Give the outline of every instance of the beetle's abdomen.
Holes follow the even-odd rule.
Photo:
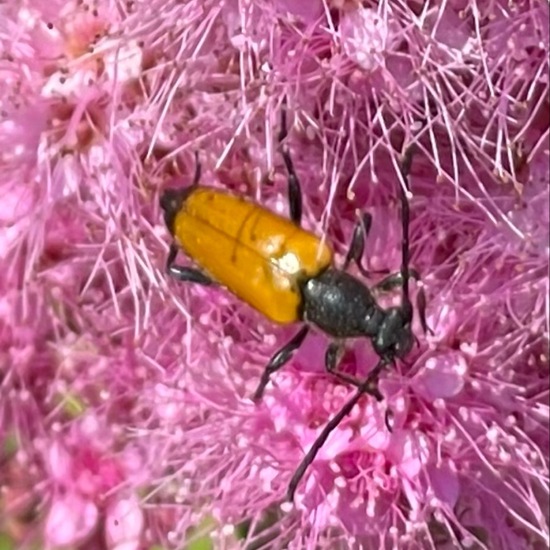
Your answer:
[[[301,299],[298,280],[315,276],[332,263],[332,253],[329,247],[312,234],[298,227],[290,221],[240,197],[211,188],[199,187],[189,194],[174,222],[174,235],[177,242],[199,267],[238,297],[277,323],[291,323],[300,319]]]
[[[383,314],[369,290],[363,283],[348,273],[334,269],[329,269],[305,282],[302,287],[304,314],[305,320],[317,326],[330,335],[336,338],[344,338],[375,335]]]

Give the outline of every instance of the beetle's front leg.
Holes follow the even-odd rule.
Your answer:
[[[170,247],[169,253],[167,258],[166,267],[167,272],[175,279],[182,282],[191,282],[207,286],[216,284],[213,280],[196,268],[186,267],[175,264],[175,260],[178,250],[176,243],[172,243]]]
[[[327,371],[338,379],[354,386],[358,388],[363,387],[368,388],[363,391],[373,396],[377,401],[381,401],[383,397],[378,388],[377,382],[381,367],[377,366],[368,375],[366,380],[371,380],[365,387],[365,381],[351,375],[342,372],[337,369],[343,350],[343,344],[340,342],[332,342],[328,347],[325,356],[325,367]]]
[[[339,371],[338,366],[344,350],[344,346],[342,342],[337,341],[335,342],[331,342],[328,347],[325,354],[325,368],[328,373],[342,381],[353,385],[357,387],[361,385],[362,381],[355,377]]]
[[[419,285],[416,296],[416,307],[422,328],[425,334],[429,333],[433,335],[432,329],[427,325],[426,316],[426,298],[424,289],[422,285]],[[377,291],[386,292],[402,285],[403,280],[401,272],[397,272],[389,275],[380,281],[373,287],[373,291]],[[421,277],[417,270],[411,268],[409,271],[410,276],[420,283],[421,281]]]

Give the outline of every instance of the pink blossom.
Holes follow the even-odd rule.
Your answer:
[[[98,511],[96,506],[91,502],[75,494],[70,493],[54,499],[49,510],[45,525],[45,536],[49,543],[54,547],[60,547],[78,544],[86,541],[94,528],[98,518]]]
[[[157,0],[125,3],[27,0],[3,5],[0,28],[0,228],[0,538],[15,547],[131,550],[190,547],[202,542],[216,548],[543,548],[548,540],[548,466],[549,198],[548,7],[547,3],[459,0],[438,3],[346,0],[228,2]],[[364,395],[329,437],[298,486],[293,503],[283,502],[292,474],[325,425],[355,392],[331,377],[323,369],[327,337],[313,332],[287,366],[273,376],[261,403],[251,401],[263,368],[273,353],[296,332],[296,327],[277,327],[220,288],[175,284],[164,272],[169,239],[157,202],[164,188],[190,184],[196,151],[201,157],[203,183],[243,194],[286,216],[286,172],[277,145],[283,99],[288,102],[289,147],[304,194],[304,227],[331,241],[339,265],[347,250],[358,210],[374,215],[363,262],[372,270],[399,270],[401,233],[397,194],[402,144],[415,145],[410,182],[412,264],[423,280],[411,283],[413,299],[422,287],[427,297],[428,335],[413,321],[418,343],[404,361],[385,371],[380,380],[383,402]],[[340,366],[349,375],[364,377],[377,359],[368,340],[349,341]],[[378,297],[383,306],[401,303],[398,292]]]
[[[117,500],[106,512],[107,519],[106,536],[108,547],[118,550],[133,550],[140,547],[139,543],[144,524],[143,514],[139,502],[136,498]]]

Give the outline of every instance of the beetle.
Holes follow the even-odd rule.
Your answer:
[[[317,236],[301,227],[302,199],[300,184],[285,142],[287,131],[285,103],[282,110],[278,141],[288,176],[289,220],[241,196],[218,189],[200,185],[201,168],[197,153],[194,177],[191,186],[181,189],[167,189],[161,194],[160,203],[166,225],[173,238],[166,262],[167,273],[178,280],[205,285],[221,285],[268,318],[279,324],[304,323],[295,335],[273,355],[264,370],[254,396],[255,401],[260,400],[272,374],[284,366],[303,342],[312,326],[332,338],[325,355],[325,369],[340,380],[355,385],[357,392],[329,422],[300,464],[289,485],[287,498],[292,501],[295,491],[307,468],[328,436],[351,410],[363,394],[367,393],[382,401],[378,385],[379,376],[384,367],[408,355],[415,339],[411,328],[413,308],[409,295],[409,278],[419,276],[409,265],[409,205],[405,190],[399,185],[402,230],[401,267],[399,272],[388,276],[371,288],[347,270],[353,261],[362,277],[372,276],[362,265],[364,245],[373,218],[368,212],[359,217],[352,234],[351,244],[341,267],[335,265],[332,249]],[[369,338],[380,361],[363,381],[336,369],[345,338]],[[401,286],[401,305],[384,309],[376,300],[374,294],[376,290],[386,290]],[[400,168],[403,178],[407,183],[412,157],[412,146],[405,150]],[[420,288],[416,302],[422,328],[426,331],[424,294]],[[195,267],[179,265],[175,261],[180,248],[194,261]]]

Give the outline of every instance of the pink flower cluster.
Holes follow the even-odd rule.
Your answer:
[[[8,0],[0,9],[0,541],[6,548],[88,549],[219,548],[547,548],[549,533],[549,283],[549,54],[548,3],[534,0],[365,1],[351,0],[127,0]],[[286,96],[291,126],[287,141],[304,191],[306,227],[332,242],[340,262],[349,242],[356,210],[369,210],[375,217],[364,258],[371,270],[399,269],[401,231],[397,198],[398,168],[402,143],[416,144],[411,177],[412,263],[422,277],[432,335],[424,335],[415,320],[418,344],[406,360],[382,375],[380,404],[366,395],[328,440],[299,486],[294,503],[282,503],[289,478],[327,421],[354,392],[322,370],[327,338],[311,335],[289,365],[274,376],[260,405],[250,400],[267,359],[296,330],[276,327],[223,290],[173,283],[163,271],[169,240],[157,203],[162,188],[190,183],[196,150],[200,153],[204,182],[246,195],[285,215],[285,170],[277,148],[280,107]],[[341,367],[360,376],[377,360],[367,340],[350,342]],[[383,422],[388,406],[393,410],[393,432]]]

